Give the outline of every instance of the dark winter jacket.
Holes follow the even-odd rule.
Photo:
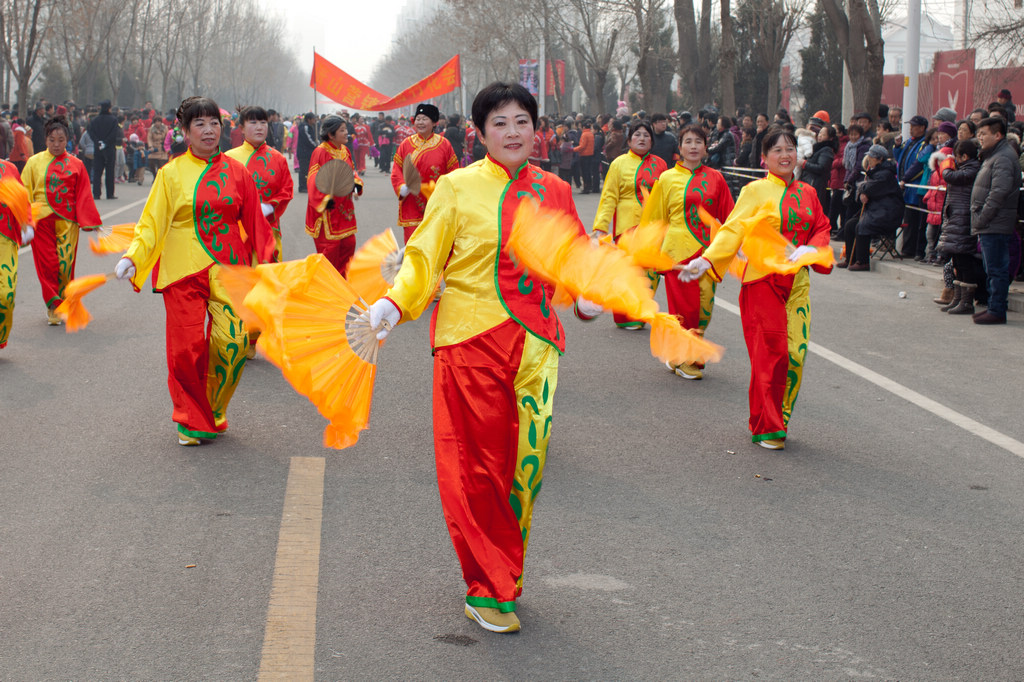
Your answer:
[[[716,131],[717,138],[710,142],[707,149],[708,159],[708,165],[714,168],[719,168],[735,165],[735,143],[733,135],[728,131]]]
[[[863,165],[863,159],[871,145],[871,138],[863,136],[855,142],[849,141],[844,150],[844,167],[846,171],[844,178],[844,185],[852,185],[858,183],[864,176]]]
[[[866,172],[866,178],[856,187],[856,194],[859,201],[860,195],[867,195],[868,200],[859,219],[857,231],[859,235],[884,236],[893,236],[901,222],[904,211],[904,203],[901,190],[896,177],[897,167],[891,160],[885,160]]]
[[[980,161],[972,159],[954,169],[943,170],[943,178],[946,183],[947,189],[942,211],[943,214],[941,232],[937,246],[938,251],[944,254],[975,254],[977,249],[977,237],[971,234],[971,223],[970,200],[972,188],[981,166]]]
[[[831,142],[816,142],[813,147],[813,153],[806,159],[799,179],[813,186],[820,198],[827,189],[828,182],[830,178],[835,152]]]
[[[1022,177],[1021,168],[1009,142],[1004,137],[990,150],[981,152],[981,167],[975,180],[971,196],[971,225],[973,234],[1012,234],[1016,229],[1018,200]]]

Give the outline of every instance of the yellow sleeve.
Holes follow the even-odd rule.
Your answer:
[[[134,287],[139,291],[161,255],[166,237],[171,225],[174,211],[168,190],[165,169],[161,168],[158,173],[142,213],[135,227],[134,236],[125,256],[129,258],[136,267],[136,273],[131,280]]]
[[[755,181],[743,188],[731,213],[705,251],[703,257],[710,262],[712,267],[708,274],[717,281],[721,282],[744,239],[744,227],[743,220],[750,217],[759,211],[765,203],[766,198]]]
[[[662,178],[658,178],[655,182],[644,204],[640,222],[642,224],[659,221],[666,222],[669,218],[666,205],[666,183]]]
[[[613,161],[610,165],[606,176],[593,226],[593,232],[610,233],[611,221],[616,212],[620,199],[619,195],[621,186],[621,170],[622,165]]]
[[[435,289],[452,248],[458,227],[457,200],[453,186],[448,176],[439,177],[436,187],[427,204],[424,217],[406,246],[402,266],[396,278],[394,286],[385,295],[400,308],[403,322],[418,318],[434,298]]]

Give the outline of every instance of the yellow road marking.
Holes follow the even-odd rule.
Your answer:
[[[291,457],[285,496],[258,679],[262,681],[277,680],[314,680],[315,665],[316,615],[325,459],[318,457]]]

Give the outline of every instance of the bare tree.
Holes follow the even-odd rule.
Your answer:
[[[770,111],[776,108],[780,105],[780,70],[782,61],[785,56],[790,42],[799,27],[804,14],[806,0],[748,0],[741,6],[741,20],[750,28],[754,41],[753,53],[758,63],[768,75],[768,95],[767,104]]]
[[[712,97],[712,67],[714,56],[711,27],[712,0],[701,0],[701,10],[699,18],[695,15],[695,8],[693,0],[674,0],[674,12],[677,26],[679,58],[679,72],[683,78],[690,101],[698,107],[710,101]]]
[[[730,0],[721,0],[721,39],[719,69],[719,75],[722,112],[731,117],[736,112],[735,89],[735,78],[737,57]]]
[[[875,112],[881,100],[884,60],[884,42],[881,36],[882,14],[878,0],[844,0],[831,0],[819,0],[828,18],[839,45],[847,72],[853,85],[854,109]]]
[[[49,0],[30,0],[23,2],[16,0],[0,0],[0,47],[3,53],[3,58],[17,83],[18,115],[23,118],[27,116],[31,84],[37,73],[37,62],[51,23],[53,2]]]
[[[589,108],[600,110],[604,108],[602,100],[612,68],[612,62],[621,30],[614,25],[624,17],[622,13],[624,6],[590,0],[569,0],[562,13],[557,13],[554,21],[562,40],[572,48],[577,75],[587,96]]]

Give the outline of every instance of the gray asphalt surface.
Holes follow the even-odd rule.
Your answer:
[[[85,299],[95,321],[78,335],[48,327],[30,254],[23,253],[13,335],[0,357],[0,675],[1,680],[252,680],[257,674],[290,456],[326,457],[316,650],[317,680],[569,680],[1023,680],[1021,587],[1024,460],[812,353],[784,452],[753,447],[746,432],[748,363],[738,316],[718,307],[707,335],[727,351],[700,383],[674,378],[649,354],[647,333],[617,331],[608,315],[587,325],[563,314],[569,342],[560,370],[554,431],[527,559],[521,634],[489,635],[462,615],[464,585],[443,523],[434,475],[430,412],[431,368],[426,317],[395,331],[381,352],[371,427],[351,449],[333,452],[320,446],[324,419],[265,361],[250,363],[229,410],[230,434],[198,449],[177,446],[166,387],[163,305],[159,297],[114,281]],[[983,327],[937,312],[932,292],[873,272],[812,276],[812,341],[1017,440],[1024,440],[1020,314],[1004,327]],[[397,206],[385,177],[371,169],[357,210],[361,241],[394,224]],[[313,250],[302,230],[306,196],[300,195],[285,215],[285,256],[298,259]],[[94,257],[82,240],[77,274],[112,271],[116,256]],[[146,196],[147,186],[118,185],[119,201],[98,203],[103,215]],[[582,219],[592,221],[598,197],[577,196]],[[731,279],[719,289],[720,300],[735,305],[739,285]],[[111,219],[115,224],[136,218],[142,204]]]

